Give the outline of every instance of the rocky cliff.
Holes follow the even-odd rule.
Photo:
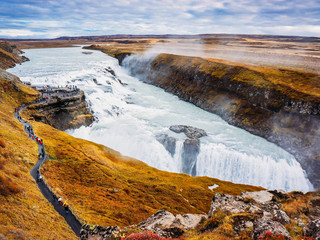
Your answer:
[[[251,67],[219,60],[207,59],[166,54],[161,54],[154,58],[133,55],[124,60],[119,58],[120,62],[130,70],[132,75],[137,76],[145,82],[158,86],[203,109],[219,115],[229,123],[275,143],[294,155],[306,171],[309,178],[316,188],[320,187],[320,96],[320,75],[282,69],[271,69],[259,67]]]
[[[0,68],[5,69],[10,68],[15,66],[15,64],[24,62],[30,60],[24,56],[20,56],[23,52],[19,49],[18,49],[16,45],[12,44],[11,43],[2,41],[1,43],[0,41]]]
[[[66,90],[58,89],[55,90],[51,92],[50,100],[45,103],[41,103],[37,105],[30,106],[28,109],[28,113],[34,120],[42,122],[50,125],[60,130],[64,130],[73,128],[77,128],[81,126],[89,126],[94,120],[86,104],[84,92],[79,90],[67,92]],[[47,92],[42,95],[47,94]]]

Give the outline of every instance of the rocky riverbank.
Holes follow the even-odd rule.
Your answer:
[[[227,122],[273,142],[293,154],[300,163],[311,181],[316,188],[320,188],[320,131],[319,127],[320,123],[320,75],[282,69],[272,69],[248,66],[217,60],[166,54],[161,54],[153,58],[133,55],[124,60],[122,56],[118,61],[131,71],[132,75],[137,76],[144,82],[158,86],[186,101],[190,102],[203,109],[219,115]]]

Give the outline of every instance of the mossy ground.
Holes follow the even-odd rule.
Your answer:
[[[35,100],[40,95],[33,89],[25,86],[17,81],[10,81],[0,78],[0,138],[1,142],[0,151],[0,176],[1,180],[0,193],[0,233],[8,239],[76,239],[75,234],[71,231],[63,218],[59,215],[42,195],[38,188],[36,183],[31,176],[29,172],[37,161],[37,154],[38,148],[35,142],[29,140],[24,132],[22,124],[17,121],[14,117],[14,108],[19,106],[23,103]]]

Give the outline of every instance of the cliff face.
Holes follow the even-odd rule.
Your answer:
[[[203,109],[219,115],[230,124],[237,126],[277,144],[294,155],[306,171],[309,178],[316,188],[320,187],[320,84],[320,75],[281,69],[280,70],[254,67],[248,67],[214,60],[165,54],[161,54],[153,59],[136,57],[132,56],[123,61],[123,65],[130,69],[132,74],[137,76],[145,82],[160,87],[186,101],[190,102]]]
[[[89,126],[93,121],[93,117],[87,107],[87,105],[83,91],[79,91],[72,94],[68,93],[68,92],[62,95],[51,93],[53,95],[48,102],[35,105],[29,107],[29,114],[34,120],[48,124],[60,130],[64,130],[72,128],[77,128],[81,126]]]
[[[15,66],[15,64],[24,62],[29,60],[29,59],[23,56],[21,56],[19,55],[23,53],[19,48],[18,50],[17,46],[8,42],[0,42],[0,68],[5,69],[7,69]]]

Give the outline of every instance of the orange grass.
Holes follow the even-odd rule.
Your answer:
[[[24,102],[33,101],[40,94],[33,89],[25,86],[17,80],[9,81],[0,77],[0,139],[1,144],[0,151],[0,203],[0,223],[1,235],[5,235],[5,239],[78,239],[68,227],[64,219],[59,215],[42,195],[38,188],[36,183],[31,176],[29,172],[37,161],[37,146],[35,142],[29,140],[23,130],[23,126],[14,118],[14,108],[19,106]]]

